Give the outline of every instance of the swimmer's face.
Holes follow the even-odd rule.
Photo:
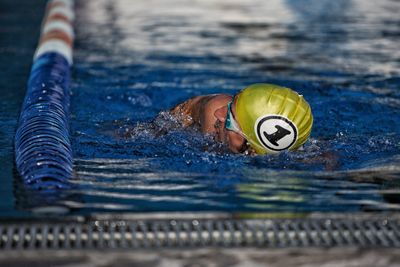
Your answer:
[[[214,116],[216,117],[216,121],[214,127],[215,127],[216,137],[215,135],[216,140],[223,143],[227,145],[232,152],[237,153],[248,153],[253,154],[253,152],[251,151],[246,139],[238,133],[234,131],[225,128],[225,122],[227,118],[228,110],[228,106],[226,105],[215,111]],[[231,108],[231,111],[234,118],[236,117],[235,104],[236,101],[233,101]]]

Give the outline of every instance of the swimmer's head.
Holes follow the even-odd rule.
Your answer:
[[[291,89],[270,84],[253,84],[241,91],[235,98],[236,121],[240,124],[241,131],[252,148],[259,154],[274,153],[286,150],[295,150],[305,143],[310,135],[313,122],[313,118],[310,106],[303,97]]]

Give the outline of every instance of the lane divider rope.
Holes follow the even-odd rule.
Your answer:
[[[16,168],[25,186],[35,190],[54,190],[71,187],[69,181],[72,175],[73,158],[69,130],[69,103],[70,69],[72,65],[72,49],[74,36],[73,31],[73,23],[74,17],[73,0],[52,0],[47,3],[46,13],[43,21],[39,44],[34,55],[33,63],[28,81],[26,95],[22,106],[14,142]]]

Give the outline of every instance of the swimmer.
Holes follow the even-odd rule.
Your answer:
[[[226,94],[218,94],[199,96],[194,97],[172,108],[169,113],[177,119],[183,127],[198,127],[202,133],[212,135],[216,141],[227,145],[233,153],[258,154],[276,153],[285,150],[295,150],[302,146],[310,136],[313,120],[310,106],[303,97],[291,89],[269,84],[254,84],[247,87],[234,96]]]

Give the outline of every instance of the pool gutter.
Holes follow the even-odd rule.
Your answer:
[[[339,247],[354,246],[366,248],[375,247],[400,247],[400,215],[395,213],[347,214],[313,214],[304,218],[288,218],[250,219],[242,218],[240,214],[211,213],[151,213],[147,214],[112,214],[94,215],[89,217],[73,216],[61,218],[57,217],[49,217],[32,219],[0,221],[0,250],[62,249],[121,249],[199,247],[254,247],[277,248],[304,247]]]

